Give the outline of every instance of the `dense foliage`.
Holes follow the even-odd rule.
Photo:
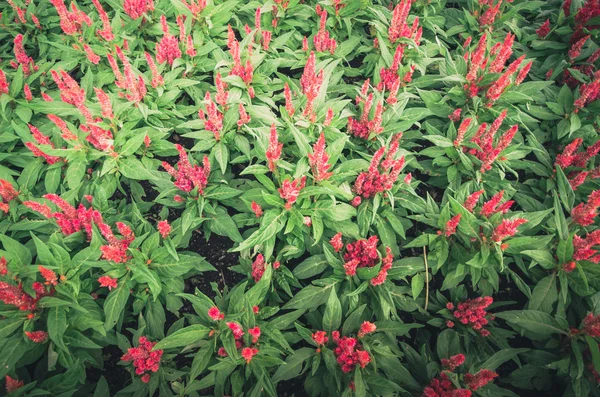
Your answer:
[[[3,391],[12,396],[278,396],[408,396],[443,397],[545,395],[600,396],[600,232],[599,225],[600,7],[599,0],[153,0],[10,0],[0,2],[0,371]],[[227,261],[216,263],[204,259],[217,241],[227,241]]]

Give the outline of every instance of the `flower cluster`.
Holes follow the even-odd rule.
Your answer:
[[[114,236],[110,226],[105,223],[98,224],[101,233],[108,242],[108,245],[102,245],[100,249],[102,253],[102,258],[117,263],[126,263],[131,258],[127,255],[127,251],[131,243],[136,238],[133,232],[128,226],[121,222],[116,222],[116,225],[119,232],[123,237],[120,239]]]
[[[374,267],[379,261],[379,253],[377,249],[378,240],[378,236],[372,236],[367,239],[359,240],[353,243],[347,244],[344,259],[347,263],[353,261],[357,264],[355,267]]]
[[[412,0],[401,0],[396,6],[393,11],[392,17],[388,31],[388,39],[393,43],[402,38],[412,38],[417,43],[419,43],[422,33],[422,29],[419,25],[419,19],[418,17],[414,19],[412,26],[409,26],[407,22],[408,15],[412,4]]]
[[[25,292],[21,284],[17,286],[0,280],[0,299],[4,304],[16,307],[20,311],[33,311],[36,309],[37,301],[42,297],[34,298]]]
[[[25,333],[28,338],[35,343],[45,343],[48,339],[48,333],[44,331],[26,331]]]
[[[600,205],[600,190],[596,190],[591,193],[588,197],[588,203],[581,203],[574,207],[571,213],[572,221],[582,226],[587,226],[593,224],[594,220],[597,215],[597,210]]]
[[[288,210],[290,210],[297,199],[300,192],[305,186],[306,180],[306,176],[302,176],[301,178],[293,181],[286,179],[282,182],[281,186],[278,190],[279,194],[282,199],[286,200],[285,207]]]
[[[600,315],[594,315],[590,313],[583,319],[583,326],[582,330],[585,334],[590,336],[596,338],[600,337]]]
[[[518,227],[523,224],[529,222],[525,219],[521,218],[517,218],[515,219],[503,219],[501,222],[494,230],[491,237],[494,242],[500,242],[507,237],[511,237],[515,235]]]
[[[105,275],[98,278],[98,282],[99,282],[101,287],[106,287],[110,290],[111,290],[118,287],[118,280],[109,276]]]
[[[327,18],[327,11],[318,4],[316,7],[316,12],[320,19],[319,31],[317,33],[313,38],[313,41],[316,51],[321,52],[329,51],[332,54],[336,51],[337,43],[335,39],[331,37],[329,32],[326,28]]]
[[[323,82],[323,69],[316,74],[316,60],[314,52],[311,52],[306,63],[303,74],[300,80],[302,91],[305,96],[307,101],[303,115],[308,118],[313,123],[316,119],[316,115],[314,111],[313,104],[319,93]]]
[[[175,59],[180,58],[182,54],[179,48],[179,41],[177,37],[170,34],[165,15],[161,15],[161,26],[163,33],[163,37],[161,41],[156,44],[156,59],[158,63],[163,63],[167,62],[171,67]]]
[[[370,363],[371,359],[369,353],[365,350],[361,350],[361,347],[356,338],[348,337],[340,337],[339,332],[335,330],[332,334],[333,339],[337,346],[334,351],[338,364],[340,365],[343,372],[348,373],[352,371],[359,364],[361,368],[365,368]]]
[[[361,325],[357,335],[360,339],[361,338],[376,331],[376,327],[377,328],[375,324],[368,321],[364,321]]]
[[[504,194],[504,190],[501,190],[491,198],[491,199],[484,203],[479,214],[488,218],[496,213],[506,214],[514,202],[514,200],[510,200],[500,204],[502,200]],[[477,201],[475,198],[471,198],[472,201]],[[472,203],[468,203],[470,208]],[[476,195],[477,199],[478,199],[479,195]]]
[[[596,263],[600,263],[600,255],[596,255],[598,251],[591,248],[594,246],[600,245],[600,230],[596,230],[586,235],[585,239],[577,235],[573,235],[573,244],[574,248],[573,259],[577,261],[583,260],[587,260]]]
[[[368,140],[371,134],[376,135],[380,134],[383,130],[382,125],[381,127],[383,110],[384,110],[382,101],[378,103],[375,108],[375,112],[372,119],[370,119],[370,114],[374,99],[373,98],[373,92],[366,99],[363,108],[361,118],[357,120],[351,117],[348,118],[348,131],[356,137]]]
[[[213,306],[215,307],[211,307],[208,311],[208,315],[212,320],[217,321],[222,320],[225,318],[225,314],[221,312],[218,308],[219,307]]]
[[[422,397],[471,397],[472,393],[470,390],[459,388],[455,386],[446,373],[441,373],[438,377],[433,379],[428,386],[424,388],[423,392]]]
[[[137,19],[141,17],[145,14],[149,12],[154,10],[154,5],[153,0],[123,0],[123,7],[128,16],[133,19]]]
[[[24,386],[24,381],[16,379],[11,378],[10,376],[6,375],[5,379],[6,381],[6,391],[7,393],[11,393]]]
[[[116,60],[110,53],[107,53],[107,59],[115,77],[115,85],[120,88],[126,91],[124,92],[119,92],[119,96],[124,97],[129,101],[135,103],[139,103],[146,96],[147,90],[145,82],[141,75],[136,76],[129,60],[124,54],[120,47],[116,46],[115,48],[117,55],[123,66],[123,72],[122,74]]]
[[[18,193],[10,182],[0,178],[0,211],[9,212],[9,203],[18,197]]]
[[[320,181],[329,179],[334,173],[328,171],[331,166],[328,162],[329,160],[329,156],[324,149],[326,149],[324,133],[321,134],[317,142],[313,147],[313,153],[308,155],[309,163],[311,167],[313,174],[315,182],[320,182]]]
[[[275,172],[277,162],[280,158],[282,152],[283,144],[278,141],[278,136],[275,124],[273,123],[270,129],[269,141],[267,149],[265,154],[267,159],[268,167],[271,172]]]
[[[395,159],[399,146],[400,133],[393,140],[386,155],[386,148],[382,147],[374,154],[369,168],[367,172],[362,172],[357,178],[354,185],[354,191],[364,198],[372,198],[377,194],[391,189],[396,181],[404,165],[404,155],[398,159]],[[386,156],[384,160],[384,153]]]
[[[156,342],[151,342],[145,337],[143,336],[139,338],[138,347],[129,348],[126,354],[122,356],[121,360],[127,362],[133,362],[133,366],[135,367],[135,373],[141,376],[142,382],[147,383],[149,382],[151,373],[157,372],[160,366],[160,362],[163,354],[163,350],[152,350],[156,344]]]
[[[88,240],[91,240],[92,234],[92,226],[94,223],[99,225],[103,223],[102,216],[99,211],[92,208],[86,208],[82,203],[76,208],[56,194],[47,194],[42,196],[57,206],[62,212],[54,212],[47,205],[32,201],[27,201],[22,203],[32,210],[38,212],[47,218],[51,218],[55,219],[62,233],[67,236],[82,230],[86,233]],[[92,196],[85,196],[90,203],[92,200]]]
[[[470,326],[473,329],[477,331],[483,336],[487,336],[491,333],[483,327],[488,324],[487,313],[486,308],[493,303],[493,298],[490,296],[486,296],[468,300],[458,304],[458,305],[455,311],[454,308],[454,304],[450,303],[447,304],[447,310],[454,310],[453,312],[454,317],[459,320],[461,324]],[[451,325],[449,321],[448,323],[449,327]]]
[[[192,165],[185,150],[180,144],[174,145],[179,153],[179,161],[177,164],[178,169],[177,170],[167,162],[162,163],[163,168],[175,179],[174,185],[182,191],[189,192],[197,188],[198,195],[202,195],[207,185],[211,167],[209,160],[206,155],[203,159],[203,167],[196,165]]]
[[[487,369],[483,369],[474,374],[466,374],[464,379],[466,384],[468,388],[474,391],[479,389],[483,387],[493,380],[494,378],[498,377],[498,374],[490,370]]]
[[[443,368],[448,371],[453,372],[454,370],[465,362],[465,356],[462,354],[459,354],[452,356],[448,359],[441,359],[441,363]]]

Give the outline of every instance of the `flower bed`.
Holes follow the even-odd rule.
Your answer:
[[[600,396],[600,231],[597,216],[600,205],[598,116],[600,112],[600,3],[596,0],[563,1],[487,0],[268,0],[119,0],[63,1],[10,0],[0,5],[0,379],[10,396],[147,396],[476,396]]]

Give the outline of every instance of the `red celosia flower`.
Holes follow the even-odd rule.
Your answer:
[[[351,204],[353,207],[357,207],[361,204],[362,200],[361,196],[355,196],[351,202]]]
[[[10,182],[2,179],[0,179],[0,211],[8,212],[9,208],[8,204],[13,200],[18,197],[18,192],[14,188]]]
[[[459,303],[453,314],[463,325],[467,325],[478,332],[483,336],[489,336],[489,331],[485,330],[483,327],[488,324],[486,308],[493,303],[493,298],[490,296],[485,296],[467,300],[467,301]]]
[[[167,238],[171,231],[171,226],[166,219],[158,222],[157,227],[158,230],[162,238]]]
[[[40,265],[39,264],[38,269],[45,280],[45,284],[48,285],[54,285],[54,286],[58,284],[58,278],[55,272]]]
[[[319,14],[320,20],[319,30],[315,36],[313,37],[313,41],[316,51],[321,52],[329,51],[332,55],[334,53],[337,46],[337,43],[334,38],[330,37],[330,33],[326,29],[327,15],[327,11],[319,5],[316,5],[316,12],[318,16]]]
[[[576,269],[576,262],[572,261],[571,261],[562,265],[562,269],[564,272],[569,273]]]
[[[116,46],[115,49],[119,58],[123,65],[123,74],[121,74],[116,61],[111,54],[107,54],[107,58],[115,76],[116,80],[115,85],[120,88],[125,90],[125,93],[119,93],[120,96],[124,96],[129,101],[136,103],[140,102],[145,96],[147,92],[146,86],[144,80],[141,75],[136,76],[128,59],[123,53],[120,47]]]
[[[577,261],[582,260],[588,260],[592,262],[596,263],[600,262],[600,255],[594,255],[598,252],[591,248],[596,245],[600,245],[600,230],[595,230],[587,235],[584,239],[576,235],[573,238],[573,242],[574,250],[573,259]]]
[[[368,334],[370,334],[376,331],[376,325],[373,323],[366,321],[364,321],[361,325],[359,330],[358,333],[358,337],[361,338]]]
[[[488,201],[484,203],[481,210],[480,215],[484,216],[489,217],[495,213],[500,212],[504,214],[508,211],[514,202],[515,201],[508,201],[500,205],[500,203],[503,197],[504,191],[502,190],[496,194]]]
[[[494,6],[489,7],[480,17],[479,20],[480,27],[484,27],[488,26],[493,25],[494,22],[499,13],[501,5],[502,5],[502,1],[498,1],[498,3]]]
[[[550,30],[550,21],[548,18],[536,31],[537,34],[539,38],[543,39],[549,34]]]
[[[234,339],[238,340],[242,338],[244,334],[243,328],[238,323],[234,322],[227,322],[226,324],[230,329],[233,333]]]
[[[257,354],[258,354],[259,350],[255,348],[245,347],[247,348],[243,348],[241,352],[242,357],[244,358],[247,364],[249,364],[254,356]]]
[[[380,76],[381,80],[377,87],[378,90],[386,89],[391,90],[395,88],[395,84],[400,80],[398,75],[398,71],[404,52],[404,45],[398,45],[396,48],[393,59],[392,64],[390,68],[382,68],[380,71]]]
[[[95,32],[105,40],[110,42],[114,39],[114,35],[112,31],[111,22],[107,14],[98,0],[91,0],[96,9],[103,24],[103,29],[101,30],[99,29]]]
[[[377,249],[378,240],[377,236],[372,236],[365,240],[359,240],[346,246],[346,253],[344,256],[344,261],[358,260],[358,267],[374,267],[379,261],[379,253]]]
[[[335,252],[339,252],[343,247],[342,237],[342,233],[340,232],[338,232],[330,241],[330,243],[334,249]]]
[[[594,315],[590,313],[583,319],[583,325],[582,332],[592,337],[596,338],[600,337],[600,315]]]
[[[320,91],[323,80],[323,69],[317,75],[315,67],[316,60],[314,52],[311,52],[309,56],[302,76],[300,80],[302,91],[307,99],[306,106],[303,115],[309,118],[313,123],[316,116],[313,109],[313,103]]]
[[[1,257],[0,258],[0,276],[3,276],[7,274],[8,273],[7,262],[6,258],[3,256]]]
[[[388,39],[393,43],[403,37],[410,38],[414,36],[416,42],[418,42],[417,38],[418,18],[415,18],[416,24],[413,24],[412,29],[407,23],[407,19],[411,6],[412,0],[401,0],[396,6],[393,11],[392,17],[388,31]]]
[[[490,382],[495,378],[498,377],[498,374],[490,370],[486,369],[482,369],[475,374],[465,374],[465,382],[469,388],[474,391],[484,386]]]
[[[399,133],[393,141],[384,160],[385,147],[380,148],[373,156],[368,172],[362,172],[357,178],[354,187],[355,192],[365,198],[373,198],[377,193],[381,193],[392,188],[398,177],[404,165],[404,159],[403,155],[400,159],[394,159],[399,147]]]
[[[293,117],[295,110],[292,101],[292,95],[291,91],[287,82],[284,85],[284,86],[285,108],[289,116],[289,117]]]
[[[215,81],[216,91],[215,99],[218,104],[222,106],[226,106],[228,98],[229,93],[227,90],[227,84],[223,81],[220,73],[217,73],[215,77]]]
[[[177,144],[175,146],[179,153],[179,162],[177,163],[178,169],[176,170],[169,164],[165,162],[162,163],[163,168],[165,168],[170,175],[176,179],[174,183],[176,187],[186,192],[190,192],[194,188],[198,188],[198,194],[202,195],[208,183],[208,178],[210,174],[210,163],[208,157],[205,156],[203,160],[203,167],[196,165],[192,166],[185,150],[182,146]]]
[[[282,151],[283,144],[278,142],[278,136],[276,128],[274,123],[273,123],[270,130],[269,143],[265,154],[268,162],[268,167],[271,172],[274,172],[276,168],[276,163],[280,158]]]
[[[0,70],[0,95],[4,94],[8,94],[9,90],[9,85],[6,78],[4,71]]]
[[[32,341],[36,343],[44,343],[47,341],[48,337],[48,333],[44,331],[36,331],[30,332],[26,331],[25,333],[28,338]]]
[[[327,170],[332,166],[328,163],[329,157],[325,150],[325,140],[324,133],[321,134],[317,142],[313,147],[313,153],[308,155],[310,165],[314,176],[315,182],[320,182],[320,181],[329,179],[333,173]]]
[[[282,182],[281,186],[278,190],[279,194],[282,199],[286,200],[285,207],[288,211],[296,201],[300,192],[305,186],[306,176],[304,176],[299,179],[293,181],[286,179]]]
[[[323,125],[327,127],[328,126],[330,125],[333,119],[334,115],[333,110],[332,108],[328,108],[325,119],[323,123]]]
[[[574,176],[570,175],[569,176],[569,183],[574,191],[582,184],[584,183],[587,177],[590,173],[591,172],[585,171],[581,171],[574,174]]]
[[[86,99],[85,92],[73,78],[67,73],[61,69],[59,71],[51,70],[51,74],[53,79],[60,91],[61,100],[74,106],[82,113],[88,123],[94,121],[90,112],[84,104]]]
[[[534,61],[531,61],[520,70],[515,80],[515,85],[517,86],[521,84],[524,80],[528,74],[532,66],[533,62]]]
[[[220,136],[223,126],[223,115],[218,109],[216,104],[212,100],[210,92],[206,92],[205,99],[207,116],[201,108],[198,112],[199,118],[205,122],[205,129],[209,131],[213,132],[215,138],[218,142],[220,140]]]
[[[257,218],[263,215],[263,211],[261,206],[254,201],[252,201],[251,206],[251,208]]]
[[[99,282],[101,287],[106,287],[110,290],[114,289],[112,288],[117,288],[118,284],[118,280],[117,278],[113,278],[109,276],[106,275],[98,278],[98,282]]]
[[[93,52],[92,48],[89,45],[85,44],[83,46],[88,60],[92,63],[96,65],[100,62],[100,56],[99,56]]]
[[[454,110],[452,114],[447,117],[453,122],[457,122],[459,121],[461,116],[462,108],[458,108]]]
[[[158,71],[157,67],[151,55],[147,52],[145,52],[144,55],[148,64],[150,70],[152,74],[152,79],[151,84],[153,88],[157,88],[159,86],[164,85],[164,80],[162,76]]]
[[[584,141],[580,138],[576,138],[569,144],[563,149],[562,153],[556,156],[555,165],[561,166],[562,168],[566,168],[572,165],[577,157],[574,153],[575,153],[582,143]]]
[[[142,16],[143,14],[154,10],[153,0],[124,0],[123,5],[125,11],[132,19],[136,19]]]
[[[382,284],[386,281],[388,272],[392,268],[393,262],[393,256],[389,247],[386,247],[386,256],[382,259],[382,263],[381,268],[379,272],[375,277],[370,280],[370,284],[373,286],[377,286]]]
[[[150,342],[147,338],[142,336],[139,339],[138,347],[129,348],[127,352],[121,358],[122,361],[129,362],[133,362],[136,375],[145,376],[157,372],[160,366],[160,361],[163,354],[163,350],[152,350],[156,344],[156,342]]]
[[[587,41],[590,37],[590,35],[587,35],[580,39],[575,43],[572,45],[568,52],[568,55],[571,62],[573,62],[580,54],[583,47]]]
[[[595,218],[597,214],[597,210],[600,205],[600,190],[596,190],[589,195],[587,204],[581,203],[574,208],[571,213],[572,219],[574,222],[582,226],[587,226],[593,224]]]
[[[102,89],[98,88],[94,88],[97,98],[102,110],[102,117],[109,119],[113,119],[114,115],[112,109],[112,105],[110,100],[108,96]]]
[[[370,112],[373,102],[373,94],[371,93],[367,98],[364,105],[361,118],[357,120],[351,117],[348,118],[348,131],[356,137],[364,139],[368,139],[371,134],[378,135],[383,131],[382,125],[381,127],[383,110],[383,104],[381,101],[376,105],[374,117],[370,120]]]
[[[346,262],[343,267],[344,267],[345,273],[348,276],[352,276],[356,275],[356,270],[360,262],[359,260],[353,259],[351,260]]]
[[[53,114],[49,114],[47,117],[60,129],[62,133],[61,136],[64,140],[73,140],[73,141],[78,139],[77,135],[71,132],[66,123],[66,122],[59,117]]]
[[[465,118],[467,119],[464,119],[460,126],[458,130],[456,139],[454,141],[454,146],[456,147],[460,146],[473,119],[469,118]]]
[[[14,306],[22,311],[32,311],[36,309],[37,299],[35,299],[25,292],[23,290],[21,285],[17,286],[10,284],[6,282],[0,281],[0,299],[4,304]]]
[[[33,100],[33,96],[30,88],[28,84],[24,84],[24,95],[26,100],[29,101]]]
[[[228,354],[225,349],[224,347],[220,347],[217,352],[218,356],[223,357],[227,357],[228,355]]]
[[[116,223],[119,232],[123,237],[119,239],[115,237],[111,229],[107,224],[103,223],[98,224],[101,234],[105,237],[109,244],[101,246],[100,249],[102,253],[102,258],[117,263],[124,263],[131,258],[127,255],[127,251],[131,242],[135,239],[135,235],[128,226],[120,222]]]
[[[213,306],[215,307],[211,307],[208,311],[208,315],[212,320],[217,321],[222,320],[225,318],[225,314],[221,312],[218,308],[219,307]]]
[[[24,381],[19,381],[21,380],[11,378],[10,376],[6,375],[5,379],[6,381],[6,389],[7,393],[11,393],[24,386]]]
[[[167,62],[171,67],[174,61],[174,60],[181,57],[181,51],[179,48],[179,40],[174,36],[169,33],[169,29],[167,23],[166,18],[163,14],[161,17],[161,23],[163,34],[164,34],[162,40],[156,44],[156,59],[158,63],[162,63]]]
[[[257,306],[253,306],[252,309],[254,314],[257,315],[259,312],[259,307]]]
[[[469,212],[473,212],[473,210],[477,204],[478,201],[480,197],[484,192],[484,190],[480,190],[475,192],[468,196],[463,205]],[[501,195],[500,198],[501,200]]]
[[[465,356],[462,354],[458,354],[453,356],[452,356],[448,359],[441,359],[441,363],[444,368],[445,369],[451,372],[455,371],[454,370],[465,362]]]
[[[470,58],[470,64],[466,78],[467,82],[472,83],[475,81],[478,73],[482,68],[482,65],[484,61],[485,54],[487,42],[487,38],[486,34],[483,34],[479,41],[476,50],[472,54]]]
[[[238,128],[242,127],[244,124],[248,124],[251,120],[250,116],[249,116],[244,107],[242,103],[241,102],[238,106],[239,114],[239,119],[237,122]]]
[[[584,107],[589,103],[597,99],[600,95],[600,72],[596,72],[594,75],[594,79],[591,83],[587,84],[582,84],[580,87],[580,94],[578,98],[574,101],[575,112],[577,112]]]
[[[461,214],[459,213],[453,217],[446,223],[445,234],[446,237],[449,237],[456,233],[456,230],[461,218]]]
[[[255,282],[258,282],[262,277],[266,269],[267,264],[266,263],[263,255],[259,253],[252,264],[252,276]]]
[[[328,338],[325,331],[318,331],[314,333],[313,332],[312,337],[313,341],[318,345],[321,346],[325,345],[328,341]]]
[[[370,356],[368,352],[363,350],[359,350],[358,342],[356,338],[345,337],[339,338],[333,338],[337,345],[337,346],[334,350],[334,354],[336,355],[337,361],[340,365],[343,372],[348,373],[352,371],[358,363],[363,369],[370,361]]]
[[[501,223],[494,229],[492,236],[492,241],[499,242],[508,237],[512,237],[517,231],[517,227],[527,222],[527,220],[522,218],[518,218],[510,220],[504,218]]]
[[[457,389],[446,373],[441,373],[438,378],[434,378],[431,382],[423,391],[422,397],[471,397],[472,393],[470,390],[464,389]]]
[[[252,338],[252,343],[255,344],[257,343],[259,338],[261,334],[261,331],[259,327],[257,325],[256,327],[248,329],[248,333]]]

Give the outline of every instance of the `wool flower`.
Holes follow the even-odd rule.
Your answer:
[[[105,275],[98,278],[98,282],[99,282],[101,287],[106,287],[110,290],[114,289],[112,288],[117,288],[118,284],[118,282],[117,278],[113,278],[109,276]]]
[[[326,149],[324,133],[321,134],[317,142],[313,147],[313,153],[308,153],[309,162],[314,176],[315,182],[318,182],[329,179],[334,173],[328,171],[331,166],[328,162],[329,160],[329,156],[325,150]]]
[[[248,329],[248,333],[252,338],[252,343],[255,344],[257,343],[259,338],[260,338],[261,332],[260,328],[257,325],[256,327],[250,328]]]
[[[367,172],[362,172],[356,179],[353,190],[359,195],[366,199],[374,197],[376,194],[381,193],[392,188],[404,166],[404,155],[398,159],[395,159],[399,146],[400,133],[393,140],[386,154],[386,148],[382,147],[374,154],[369,168]]]
[[[327,343],[329,338],[328,339],[327,335],[325,331],[316,331],[316,332],[312,334],[312,338],[315,343],[319,346],[323,346]]]
[[[153,349],[157,342],[151,342],[144,336],[139,338],[137,347],[129,348],[127,352],[121,358],[122,361],[127,362],[133,362],[133,367],[134,365],[136,375],[141,376],[147,376],[148,381],[150,374],[158,371],[160,366],[160,362],[163,354],[163,350],[153,350]]]
[[[282,199],[286,200],[285,207],[288,210],[290,210],[297,199],[301,190],[305,187],[306,180],[306,176],[302,176],[301,178],[293,181],[286,179],[282,182],[281,186],[278,190],[279,194]]]
[[[212,320],[217,321],[222,320],[225,318],[225,314],[220,311],[215,305],[208,310],[208,315]]]
[[[493,303],[493,298],[490,296],[485,296],[467,300],[458,304],[456,309],[453,313],[454,317],[462,324],[470,327],[481,334],[483,336],[488,336],[490,332],[484,328],[488,323],[486,308]],[[453,304],[448,307],[453,309]]]
[[[330,243],[334,249],[334,250],[336,253],[340,251],[343,247],[342,237],[342,233],[340,232],[338,232],[330,241]]]
[[[184,148],[180,145],[176,143],[175,147],[179,154],[179,161],[177,164],[178,169],[177,170],[167,162],[162,163],[163,168],[175,179],[174,185],[181,190],[190,193],[193,189],[197,189],[198,194],[202,195],[208,183],[211,167],[208,157],[204,155],[203,162],[203,166],[193,165],[188,157],[188,155]]]
[[[167,238],[171,232],[171,226],[168,222],[167,220],[162,220],[158,222],[157,227],[158,230],[160,234],[163,239]]]
[[[475,374],[466,374],[464,379],[466,384],[470,389],[474,391],[479,389],[483,387],[489,383],[493,381],[494,378],[498,377],[498,374],[490,370],[486,369],[482,369]]]
[[[448,359],[441,359],[441,363],[443,368],[451,372],[455,371],[454,370],[465,362],[465,356],[462,354],[459,354],[452,356]]]
[[[246,362],[246,364],[249,364],[254,356],[258,354],[259,350],[256,348],[246,347],[242,349],[241,354],[244,359]]]
[[[254,201],[252,201],[251,206],[251,208],[257,218],[262,216],[263,215],[263,211],[261,206]]]
[[[317,118],[313,108],[313,104],[319,93],[323,82],[323,70],[316,72],[316,60],[314,52],[311,52],[306,63],[300,82],[303,94],[305,95],[307,101],[303,115],[307,117],[312,123]]]
[[[44,331],[36,331],[30,332],[26,331],[25,333],[28,338],[35,343],[45,343],[48,339],[48,333]]]
[[[272,123],[270,130],[269,141],[267,149],[265,154],[268,162],[268,167],[271,172],[275,172],[277,162],[280,158],[282,152],[283,144],[278,141],[278,136],[275,124],[276,123]]]
[[[376,331],[376,327],[377,328],[375,324],[367,321],[364,321],[361,325],[359,330],[358,333],[358,337],[361,338]]]

